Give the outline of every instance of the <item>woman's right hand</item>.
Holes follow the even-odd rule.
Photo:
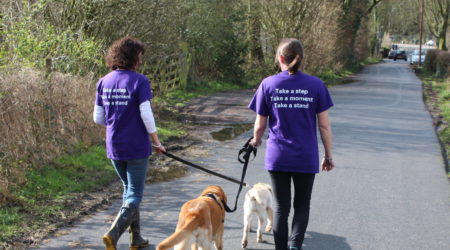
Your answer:
[[[249,144],[253,146],[253,147],[257,147],[261,145],[262,141],[261,138],[256,139],[255,136],[250,142]]]

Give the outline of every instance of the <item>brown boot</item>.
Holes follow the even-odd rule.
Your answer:
[[[130,203],[122,207],[120,211],[108,232],[104,234],[103,239],[104,245],[105,243],[106,250],[115,250],[117,249],[116,245],[120,237],[123,233],[130,225],[135,217],[136,217],[137,209],[134,205]]]
[[[130,224],[130,248],[131,250],[135,250],[140,248],[144,248],[148,246],[149,246],[149,241],[143,238],[142,237],[140,231],[140,215],[139,210],[138,208],[135,216],[135,220]]]

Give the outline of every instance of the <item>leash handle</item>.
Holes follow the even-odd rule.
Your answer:
[[[257,153],[257,148],[251,145],[250,143],[251,141],[254,137],[252,136],[244,145],[242,149],[239,150],[238,157],[238,161],[243,164],[245,164],[246,161],[249,161],[249,159],[252,152],[254,155],[255,158]]]

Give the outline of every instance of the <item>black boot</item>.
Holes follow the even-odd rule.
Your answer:
[[[135,217],[133,221],[130,225],[130,248],[131,250],[135,250],[140,248],[144,248],[148,246],[149,246],[149,241],[143,238],[142,238],[140,230],[140,215],[139,210],[138,208]]]
[[[120,211],[108,232],[104,234],[103,239],[104,245],[105,243],[106,250],[117,250],[116,246],[118,241],[120,237],[123,233],[130,225],[135,217],[136,217],[137,209],[134,204],[127,204],[122,207]]]

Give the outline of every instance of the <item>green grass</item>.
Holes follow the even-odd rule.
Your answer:
[[[22,224],[24,220],[20,213],[18,208],[16,207],[0,207],[0,247],[2,246],[1,242],[10,237],[14,236],[17,231],[19,231],[22,226]]]
[[[116,173],[107,158],[104,147],[95,146],[73,155],[68,155],[60,157],[51,164],[42,168],[29,171],[26,175],[27,181],[24,186],[18,186],[12,189],[12,193],[16,199],[13,205],[5,206],[0,207],[0,248],[6,239],[13,237],[18,237],[36,228],[40,228],[42,222],[54,221],[70,208],[69,201],[73,199],[81,193],[96,191],[108,184],[117,179]]]
[[[334,82],[340,80],[345,77],[350,75],[354,72],[352,72],[348,70],[344,70],[340,72],[328,71],[326,71],[318,74],[317,76],[322,80],[325,82]]]
[[[89,147],[77,146],[77,152],[73,154],[59,157],[54,162],[39,169],[34,169],[26,173],[26,177],[27,181],[25,185],[12,188],[11,192],[16,200],[11,204],[0,206],[0,249],[4,246],[6,241],[10,241],[26,235],[34,229],[41,228],[43,223],[51,223],[57,221],[59,217],[68,214],[77,212],[72,210],[73,202],[78,203],[82,194],[100,190],[118,178],[115,171],[106,155],[104,146],[97,146]],[[159,122],[158,134],[162,142],[169,139],[184,137],[187,133],[177,122]]]
[[[186,101],[202,96],[209,95],[217,92],[233,90],[247,88],[250,86],[244,85],[239,85],[231,83],[223,82],[212,81],[210,82],[199,82],[189,83],[186,89],[175,89],[170,91],[159,97],[155,97],[154,102],[156,103],[160,103],[162,102],[168,105],[177,106],[183,106]]]
[[[438,135],[445,148],[447,154],[447,158],[450,158],[450,126],[448,125],[450,122],[450,79],[446,79],[438,78],[429,73],[425,72],[422,77],[424,84],[430,86],[433,92],[436,96],[436,103],[433,105],[436,105],[440,111],[440,116],[441,114],[443,120],[447,122],[447,126],[439,131]],[[450,177],[450,166],[447,166],[448,174],[449,179]],[[430,96],[425,98],[431,98]]]
[[[345,83],[349,82],[345,80],[346,78],[354,73],[356,73],[355,72],[348,70],[343,70],[339,72],[331,71],[332,70],[328,71],[325,71],[318,74],[317,73],[317,77],[318,77],[329,86]]]
[[[366,66],[371,64],[375,64],[381,62],[382,60],[382,58],[376,57],[369,57],[365,59],[361,64],[362,66]]]
[[[163,142],[172,138],[179,138],[183,137],[187,135],[187,131],[182,129],[180,128],[182,128],[179,123],[170,121],[163,121],[158,123],[161,125],[157,127],[157,131],[159,139]]]
[[[38,170],[34,170],[27,173],[27,184],[19,190],[14,192],[16,197],[29,203],[43,199],[59,199],[71,194],[96,190],[99,186],[103,186],[111,182],[116,176],[115,172],[106,156],[105,148],[97,146],[91,148],[86,152],[74,155],[63,156],[57,159],[54,164],[50,165]]]

